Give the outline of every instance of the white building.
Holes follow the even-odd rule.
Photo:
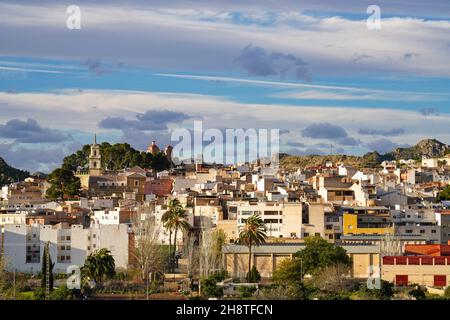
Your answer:
[[[155,229],[157,229],[159,242],[162,244],[169,244],[170,231],[165,228],[162,221],[162,217],[167,210],[167,205],[157,205],[154,212],[155,218]],[[194,225],[194,221],[193,210],[190,208],[185,208],[187,216],[186,221],[192,226]],[[183,233],[179,230],[177,234],[177,239],[176,237],[177,244],[181,245],[183,242]],[[174,236],[172,233],[172,240]]]
[[[118,225],[120,220],[120,208],[113,208],[115,209],[100,210],[94,211],[94,216],[92,217],[93,221],[96,224],[111,225]]]
[[[49,250],[52,260],[55,264],[53,271],[55,273],[65,273],[68,267],[72,265],[83,266],[86,258],[90,253],[102,248],[107,248],[111,253],[115,260],[116,269],[127,269],[129,261],[129,250],[130,239],[132,236],[127,225],[101,225],[89,228],[84,228],[80,225],[73,225],[69,227],[67,224],[59,224],[55,226],[47,225],[10,224],[4,226],[4,237],[2,245],[5,259],[8,270],[15,270],[23,272],[38,273],[41,271],[41,263],[45,244],[49,242]]]
[[[267,228],[266,234],[271,237],[296,238],[300,238],[302,234],[302,207],[301,203],[289,203],[261,202],[253,203],[246,201],[233,201],[228,203],[229,208],[234,207],[237,212],[237,224],[238,232],[244,225],[246,219],[255,214],[260,215]]]

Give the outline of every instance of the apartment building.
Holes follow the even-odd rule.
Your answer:
[[[55,265],[53,269],[55,273],[65,273],[68,266],[75,265],[82,267],[86,258],[89,254],[99,249],[104,248],[110,250],[115,260],[116,268],[121,269],[127,269],[131,256],[130,248],[133,248],[134,236],[130,231],[127,225],[100,225],[89,228],[85,228],[81,225],[77,225],[59,224],[54,226],[48,225],[9,224],[4,226],[4,235],[2,243],[3,254],[8,270],[14,270],[31,273],[39,273],[41,270],[41,263],[45,244],[49,243],[49,251]]]
[[[302,235],[302,203],[287,203],[262,201],[258,202],[244,201],[232,201],[227,203],[230,212],[236,211],[237,219],[237,224],[238,230],[243,227],[247,218],[255,214],[260,215],[267,228],[266,232],[269,237],[284,238],[300,238]]]
[[[346,236],[350,235],[371,234],[394,234],[394,226],[388,209],[384,207],[341,207],[338,213],[342,214],[343,228],[343,234]]]

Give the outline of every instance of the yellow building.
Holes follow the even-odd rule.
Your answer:
[[[292,259],[295,253],[305,248],[305,245],[300,243],[265,243],[267,244],[252,248],[252,253],[251,264],[255,266],[259,272],[262,278],[270,279],[274,272],[281,262],[287,259]],[[351,276],[355,278],[368,278],[369,266],[379,266],[380,260],[380,247],[377,245],[344,245],[343,247],[353,262],[353,266],[351,272]],[[223,259],[224,267],[233,278],[245,278],[248,271],[248,248],[244,246],[231,244],[223,246]]]
[[[394,234],[394,227],[392,222],[390,216],[384,215],[357,214],[343,213],[343,236],[352,235],[359,235],[366,234],[370,235],[379,234]]]

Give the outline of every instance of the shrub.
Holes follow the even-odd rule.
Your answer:
[[[408,295],[416,299],[417,300],[422,300],[426,299],[426,297],[425,292],[420,288],[422,287],[418,286],[417,287],[409,292]]]
[[[257,266],[253,266],[250,272],[250,274],[248,273],[247,272],[246,279],[249,279],[250,282],[259,282],[261,279],[260,273],[259,272],[256,267]]]
[[[257,288],[254,286],[239,286],[238,289],[241,298],[249,298],[256,292]]]

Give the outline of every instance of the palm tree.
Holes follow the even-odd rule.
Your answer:
[[[179,200],[174,199],[169,202],[168,206],[168,210],[163,214],[161,219],[164,224],[164,227],[169,230],[169,256],[173,260],[175,257],[176,246],[176,242],[177,234],[178,230],[187,230],[191,228],[190,224],[186,220],[187,216]],[[174,244],[174,248],[173,255],[171,249],[172,239],[172,231],[174,231],[174,238],[173,240]]]
[[[171,224],[173,226],[174,230],[174,250],[173,254],[175,259],[175,255],[177,248],[177,234],[178,230],[184,231],[188,231],[191,227],[191,225],[186,221],[187,215],[184,209],[182,208],[178,208],[174,213]]]
[[[259,215],[254,214],[245,221],[245,225],[241,227],[241,230],[239,234],[239,243],[247,246],[249,250],[248,267],[248,272],[247,279],[249,283],[250,281],[251,269],[251,265],[252,245],[258,246],[266,242],[267,236],[265,232],[266,231],[266,227],[263,221]]]
[[[103,248],[92,253],[87,257],[84,265],[82,269],[84,275],[92,279],[97,283],[101,283],[103,276],[113,277],[115,273],[115,263],[114,258],[109,250],[105,248]]]

